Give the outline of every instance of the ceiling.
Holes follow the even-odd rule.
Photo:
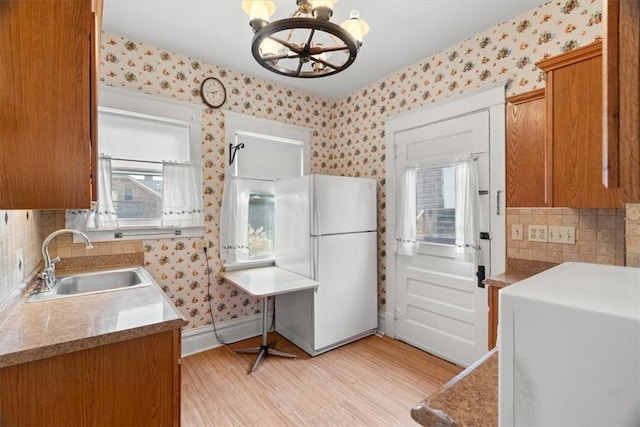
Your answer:
[[[336,99],[407,66],[417,62],[545,3],[540,0],[340,0],[335,4],[332,22],[340,23],[348,19],[350,10],[359,10],[361,18],[370,25],[370,31],[365,37],[359,54],[353,65],[339,74],[317,79],[303,79],[281,76],[265,70],[253,58],[250,47],[253,34],[241,6],[241,0],[104,0],[103,30],[108,33],[121,36],[236,71],[278,82],[323,96]],[[296,0],[275,0],[276,10],[272,20],[288,17],[296,8]]]

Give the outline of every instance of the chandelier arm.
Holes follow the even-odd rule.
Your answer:
[[[297,45],[286,40],[270,35],[269,38],[284,46],[290,50],[298,54],[302,54],[303,50]]]
[[[299,56],[299,61],[297,69],[295,73],[296,76],[299,76],[301,72],[302,68],[304,64],[303,57]]]
[[[316,30],[313,28],[310,30],[306,40],[304,44],[303,51],[302,53],[305,55],[309,55],[310,50],[311,48],[312,40]]]
[[[262,58],[266,61],[276,61],[282,59],[292,59],[300,56],[300,55],[294,52],[290,52],[282,54],[267,56],[263,56]]]
[[[318,49],[318,53],[332,52],[345,50],[349,50],[349,47],[345,45],[341,45],[341,46],[326,46],[318,47],[318,46],[314,49]]]
[[[326,61],[319,58],[317,58],[311,57],[311,61],[315,63],[315,62],[320,63],[333,69],[336,70],[338,69],[338,66]]]

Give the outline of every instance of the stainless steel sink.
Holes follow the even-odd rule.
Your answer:
[[[142,267],[134,268],[87,273],[59,277],[57,283],[51,291],[43,292],[39,292],[35,291],[27,298],[27,302],[31,302],[62,298],[95,293],[135,288],[151,285],[151,279]]]

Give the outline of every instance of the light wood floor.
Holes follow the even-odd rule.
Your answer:
[[[269,338],[276,339],[276,349],[296,354],[298,359],[287,359],[273,356],[267,357],[252,375],[246,374],[256,355],[232,353],[234,349],[259,345],[259,338],[235,343],[191,356],[182,359],[182,423],[183,427],[228,426],[391,426],[418,426],[410,417],[410,409],[461,371],[459,367],[405,344],[387,337],[372,336],[312,358],[276,333],[272,333]]]

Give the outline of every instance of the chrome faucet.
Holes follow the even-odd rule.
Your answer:
[[[48,235],[43,241],[41,250],[44,263],[44,268],[39,272],[38,277],[40,278],[42,283],[38,292],[46,292],[52,290],[57,283],[57,280],[55,274],[55,264],[59,262],[60,258],[56,256],[54,259],[51,259],[49,253],[49,245],[52,240],[60,234],[69,233],[74,234],[81,238],[85,241],[86,249],[91,249],[93,247],[88,237],[83,233],[79,231],[71,229],[60,229]]]

